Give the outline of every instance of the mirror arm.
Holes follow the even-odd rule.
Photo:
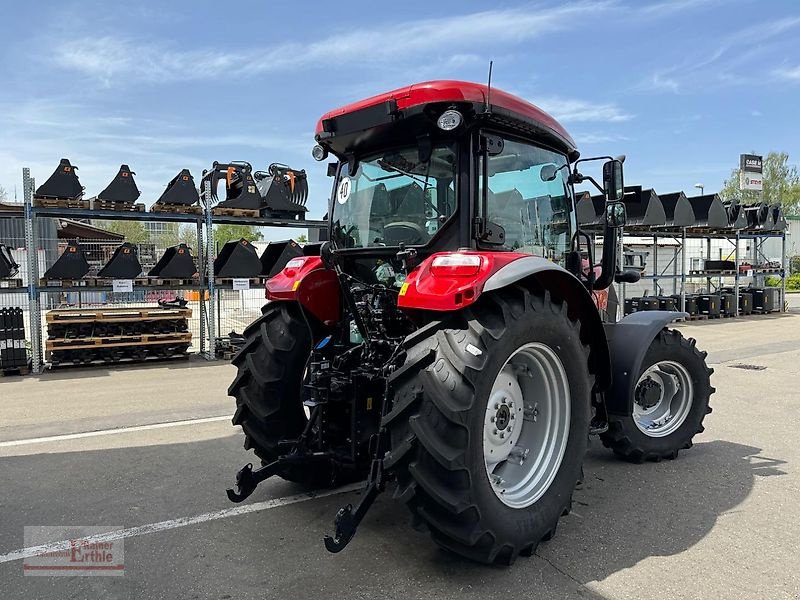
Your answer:
[[[613,283],[616,272],[618,234],[616,228],[610,227],[606,225],[604,232],[603,248],[601,262],[601,274],[595,281],[593,285],[593,290],[602,290],[607,288]]]

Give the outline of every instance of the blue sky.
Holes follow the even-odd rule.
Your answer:
[[[135,170],[143,201],[152,202],[180,169],[189,167],[196,176],[214,160],[246,160],[261,168],[273,160],[308,170],[311,178],[311,217],[321,217],[331,188],[323,166],[310,158],[315,120],[328,109],[412,82],[449,78],[485,81],[489,58],[495,61],[493,84],[536,103],[558,117],[577,141],[583,155],[626,153],[626,183],[652,186],[658,191],[686,190],[701,181],[709,191],[718,189],[743,152],[789,151],[792,163],[800,163],[800,6],[796,0],[685,0],[646,2],[627,0],[540,2],[406,1],[390,5],[382,2],[240,1],[229,3],[192,1],[78,2],[44,0],[25,3],[7,1],[0,28],[0,186],[20,192],[21,168],[28,165],[41,183],[64,155],[72,160],[90,197],[103,188],[124,161]]]

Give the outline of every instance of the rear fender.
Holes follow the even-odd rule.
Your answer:
[[[582,342],[589,345],[591,350],[591,361],[595,378],[595,391],[607,390],[611,383],[611,367],[608,347],[601,317],[592,296],[583,284],[571,273],[552,261],[536,256],[526,256],[500,269],[485,282],[483,292],[500,289],[516,283],[523,283],[533,280],[540,287],[550,292],[551,296],[566,301],[570,311],[570,318],[579,320],[582,324],[581,333]]]
[[[621,416],[628,416],[632,414],[633,394],[633,387],[638,378],[646,352],[655,338],[661,330],[676,319],[688,317],[687,313],[668,311],[640,311],[629,315],[616,323],[606,323],[604,327],[611,358],[612,378],[612,385],[606,397],[606,405],[609,413]]]
[[[341,292],[335,272],[325,268],[319,255],[293,258],[282,270],[268,280],[266,286],[266,299],[273,301],[281,301],[294,300],[327,327],[335,326],[340,320],[341,312]]]

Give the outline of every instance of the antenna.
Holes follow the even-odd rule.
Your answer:
[[[491,111],[490,96],[491,98],[491,84],[492,74],[493,62],[491,59],[489,65],[488,78],[487,89],[485,110],[485,114],[489,114]]]

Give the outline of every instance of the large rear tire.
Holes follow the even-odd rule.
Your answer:
[[[238,371],[227,392],[236,399],[236,410],[232,420],[233,424],[241,426],[245,435],[244,448],[253,450],[265,465],[279,457],[278,445],[281,441],[294,439],[302,432],[307,422],[301,399],[304,372],[311,352],[312,340],[308,325],[300,312],[301,308],[293,303],[273,302],[265,306],[262,316],[248,326],[244,333],[245,343],[232,360]],[[326,463],[310,463],[300,468],[296,466],[285,468],[279,475],[285,479],[311,486],[331,485],[333,477],[332,469]]]
[[[536,293],[516,286],[482,297],[477,304],[421,329],[406,340],[406,362],[389,380],[389,395],[394,403],[383,421],[391,436],[391,449],[384,458],[384,467],[395,474],[398,484],[396,495],[407,504],[417,522],[427,525],[436,544],[478,562],[510,564],[520,555],[530,555],[540,541],[552,538],[559,518],[570,509],[572,493],[581,476],[587,444],[593,376],[589,372],[589,345],[581,339],[580,322],[570,319],[566,303],[553,300],[547,292]],[[517,450],[497,457],[507,440]]]
[[[627,416],[609,415],[609,430],[601,435],[602,443],[623,459],[637,463],[649,460],[675,459],[681,449],[692,447],[694,435],[704,432],[703,420],[710,413],[709,398],[715,390],[710,384],[710,376],[714,371],[705,364],[705,354],[696,348],[694,339],[687,340],[677,330],[663,329],[652,342],[644,358],[641,371],[633,390],[632,414]]]

